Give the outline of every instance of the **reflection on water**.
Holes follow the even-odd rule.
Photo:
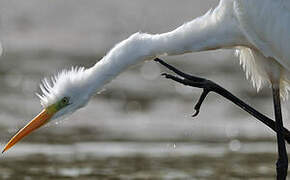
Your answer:
[[[42,179],[49,179],[53,178],[58,179],[68,178],[83,179],[106,179],[110,178],[121,179],[273,179],[275,176],[275,169],[273,163],[276,157],[275,150],[275,143],[251,143],[241,142],[240,149],[231,150],[230,143],[167,143],[163,142],[157,143],[125,142],[100,142],[98,143],[79,143],[71,145],[26,144],[19,145],[17,149],[6,157],[1,159],[0,171],[4,172],[0,177],[4,179],[15,179],[20,178],[31,179],[39,177]]]
[[[198,117],[192,119],[193,105],[202,91],[175,84],[158,76],[165,69],[153,62],[145,62],[131,68],[105,87],[104,91],[94,97],[86,107],[66,119],[56,121],[37,131],[0,157],[0,179],[66,179],[70,178],[81,179],[211,179],[215,180],[234,179],[273,179],[275,172],[276,147],[274,133],[227,101],[214,94],[207,98]],[[0,37],[4,47],[4,54],[0,59],[0,137],[1,147],[21,127],[42,109],[34,93],[38,91],[38,84],[42,78],[60,70],[75,65],[90,67],[98,60],[117,42],[140,30],[159,33],[168,31],[201,14],[211,7],[217,4],[217,1],[205,0],[194,1],[190,0],[179,1],[169,0],[125,1],[103,0],[94,1],[88,0],[73,0],[69,1],[59,0],[42,1],[36,0],[2,0],[0,4],[0,14],[1,18]],[[257,94],[245,77],[232,51],[225,50],[164,58],[187,72],[203,76],[216,81],[261,111],[272,117],[272,104],[268,88]],[[286,119],[287,111],[283,111]]]

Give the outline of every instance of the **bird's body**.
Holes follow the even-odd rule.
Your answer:
[[[64,95],[63,93],[79,94],[84,95],[83,100],[87,101],[91,95],[92,95],[120,73],[130,66],[145,60],[149,60],[162,55],[175,55],[193,52],[219,49],[232,48],[237,50],[242,64],[247,74],[252,80],[255,87],[259,89],[267,82],[271,82],[273,76],[277,73],[277,69],[281,69],[280,74],[279,82],[281,82],[281,94],[286,97],[289,86],[289,82],[287,78],[287,74],[290,70],[290,53],[288,49],[290,46],[290,38],[287,34],[287,30],[290,29],[290,12],[288,8],[290,7],[290,2],[282,0],[221,0],[217,8],[209,11],[204,15],[184,24],[173,31],[161,34],[136,33],[132,35],[127,39],[118,44],[94,66],[88,69],[77,69],[67,70],[57,75],[54,81],[45,81],[43,84],[45,88],[42,88],[43,95],[41,97],[42,104],[46,107],[60,100]]]
[[[95,92],[101,90],[103,86],[129,67],[130,66],[145,60],[149,60],[162,55],[175,55],[193,52],[220,49],[226,49],[231,48],[237,50],[241,63],[245,70],[247,75],[252,81],[255,87],[259,89],[268,82],[274,89],[278,89],[277,93],[287,98],[287,92],[290,88],[289,84],[288,75],[290,71],[290,37],[288,32],[290,28],[290,1],[286,0],[221,0],[219,4],[214,10],[210,10],[204,15],[184,24],[173,31],[161,34],[136,33],[118,44],[107,53],[102,59],[89,69],[79,68],[64,71],[60,73],[51,80],[45,80],[41,86],[43,94],[39,96],[46,113],[50,114],[49,119],[53,119],[78,109],[84,106]],[[24,136],[20,132],[8,144],[5,148],[6,151],[9,148]],[[38,127],[43,124],[32,125]]]
[[[290,19],[290,2],[282,0],[266,1],[260,0],[250,1],[252,0],[237,0],[236,3],[235,8],[240,28],[250,45],[239,48],[238,49],[240,55],[240,59],[247,74],[251,76],[253,83],[258,89],[266,82],[271,82],[273,77],[278,73],[273,67],[278,65],[280,69],[280,78],[279,79],[282,97],[288,97],[289,81],[287,77],[290,69],[290,53],[288,49],[290,45],[290,38],[287,30],[290,26],[289,17]]]

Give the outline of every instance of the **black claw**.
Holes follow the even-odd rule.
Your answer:
[[[196,117],[199,113],[199,110],[195,110],[195,112],[192,116],[192,117]]]
[[[204,101],[207,95],[209,94],[210,90],[206,89],[208,88],[203,88],[203,91],[200,97],[199,98],[199,99],[194,108],[196,112],[195,113],[193,117],[197,115],[198,115],[199,112],[202,104]]]
[[[189,86],[195,87],[203,89],[203,92],[194,108],[195,112],[192,117],[198,116],[200,108],[204,100],[208,94],[211,91],[216,93],[220,95],[229,100],[250,114],[269,127],[273,130],[276,131],[275,123],[276,122],[262,114],[241,100],[225,89],[217,84],[209,80],[188,74],[182,72],[176,68],[166,63],[160,59],[156,57],[155,61],[161,64],[178,75],[182,77],[182,78],[170,74],[164,73],[161,75],[166,77],[165,78],[174,80],[175,81],[184,85]],[[290,133],[288,129],[284,128],[283,132],[285,136],[285,139],[289,144],[290,140]]]
[[[163,76],[163,77],[168,79],[172,79],[173,75],[166,73],[162,73],[161,76]]]
[[[169,74],[165,73],[161,73],[161,76],[167,76]]]
[[[159,58],[155,58],[154,61],[159,62],[160,62],[160,59]]]

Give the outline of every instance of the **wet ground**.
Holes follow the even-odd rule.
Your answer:
[[[235,179],[275,179],[276,146],[274,133],[259,122],[227,101],[213,93],[207,98],[198,117],[192,118],[193,104],[200,95],[201,90],[184,87],[160,77],[160,73],[166,70],[153,62],[146,62],[132,67],[106,86],[104,91],[93,98],[87,106],[65,119],[52,122],[45,127],[32,134],[0,157],[0,179],[116,179],[210,179],[214,180]],[[75,0],[70,1],[58,0],[47,1],[29,0],[25,1],[15,0],[2,0],[0,4],[1,23],[0,38],[4,47],[4,53],[0,60],[0,148],[4,145],[13,134],[42,109],[34,92],[39,92],[38,85],[43,77],[49,76],[62,69],[75,65],[90,67],[103,56],[116,43],[133,33],[142,30],[146,32],[157,33],[168,31],[205,12],[218,2],[209,0],[200,2],[187,0],[182,2],[165,0],[155,1],[113,1],[109,0],[97,1],[84,0],[80,2]],[[226,50],[163,58],[185,71],[214,80],[271,118],[273,114],[270,90],[266,88],[257,94],[245,77],[232,50]],[[287,107],[289,103],[284,103],[284,122],[289,128]]]

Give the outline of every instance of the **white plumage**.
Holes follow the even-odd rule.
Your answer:
[[[265,1],[261,0],[235,0],[234,7],[240,28],[250,45],[237,48],[237,53],[240,57],[240,61],[246,73],[247,77],[251,78],[253,84],[258,90],[271,80],[273,66],[279,66],[280,70],[280,91],[281,95],[285,100],[288,96],[289,86],[288,74],[290,69],[290,60],[289,62],[290,53],[288,49],[290,41],[290,37],[287,30],[290,26],[289,17],[290,19],[290,1],[280,0],[276,0],[272,1],[268,0]]]
[[[214,10],[210,10],[204,15],[184,24],[171,32],[153,35],[139,32],[134,34],[114,47],[98,62],[92,67],[88,69],[82,68],[73,68],[69,70],[65,70],[54,76],[49,80],[45,79],[40,87],[43,93],[39,95],[44,110],[14,136],[5,147],[3,152],[11,147],[29,133],[46,123],[50,120],[72,112],[86,105],[92,95],[102,89],[105,84],[109,82],[131,65],[163,55],[175,55],[193,52],[229,48],[236,49],[242,65],[246,73],[247,78],[251,79],[254,85],[258,90],[268,83],[272,86],[276,121],[279,156],[279,160],[277,164],[277,170],[284,167],[284,178],[287,174],[287,157],[284,140],[281,128],[283,127],[279,95],[285,98],[288,96],[289,84],[288,76],[290,69],[290,49],[290,37],[288,32],[290,28],[290,0],[221,0],[219,4]]]
[[[284,137],[284,133],[281,108],[280,97],[287,98],[289,89],[290,89],[288,76],[290,69],[290,37],[288,32],[290,28],[290,0],[221,0],[218,6],[213,10],[208,11],[206,14],[187,23],[170,32],[154,35],[143,33],[136,33],[118,44],[108,52],[108,54],[92,67],[88,69],[82,68],[73,68],[69,70],[65,70],[48,80],[45,79],[40,87],[42,91],[42,95],[38,95],[44,108],[44,110],[23,128],[8,142],[3,151],[3,153],[28,134],[51,120],[72,112],[86,105],[92,95],[101,89],[107,83],[130,66],[139,62],[152,59],[161,55],[177,55],[192,52],[229,48],[236,49],[242,65],[246,73],[247,78],[251,79],[254,85],[258,90],[268,83],[272,86],[273,98],[275,114],[275,129],[277,133],[278,151],[279,158],[276,164],[277,175],[277,179],[286,179],[288,166],[288,160]],[[251,109],[241,105],[247,112],[254,112]],[[260,114],[250,113],[256,117]]]
[[[193,52],[218,49],[223,48],[235,48],[248,78],[250,78],[257,90],[261,89],[264,85],[277,79],[280,81],[281,96],[285,98],[288,96],[289,82],[287,74],[290,68],[290,61],[286,58],[290,56],[290,37],[287,32],[290,28],[290,15],[289,11],[290,3],[286,0],[221,0],[218,6],[214,10],[210,10],[204,15],[184,24],[171,32],[153,35],[139,32],[132,35],[127,39],[121,42],[109,51],[107,55],[100,60],[96,65],[88,69],[78,69],[66,70],[60,73],[50,82],[44,81],[42,89],[43,95],[40,96],[42,105],[46,107],[58,101],[65,96],[69,96],[72,100],[72,106],[66,107],[73,111],[85,105],[92,95],[129,66],[162,55],[175,55]]]

